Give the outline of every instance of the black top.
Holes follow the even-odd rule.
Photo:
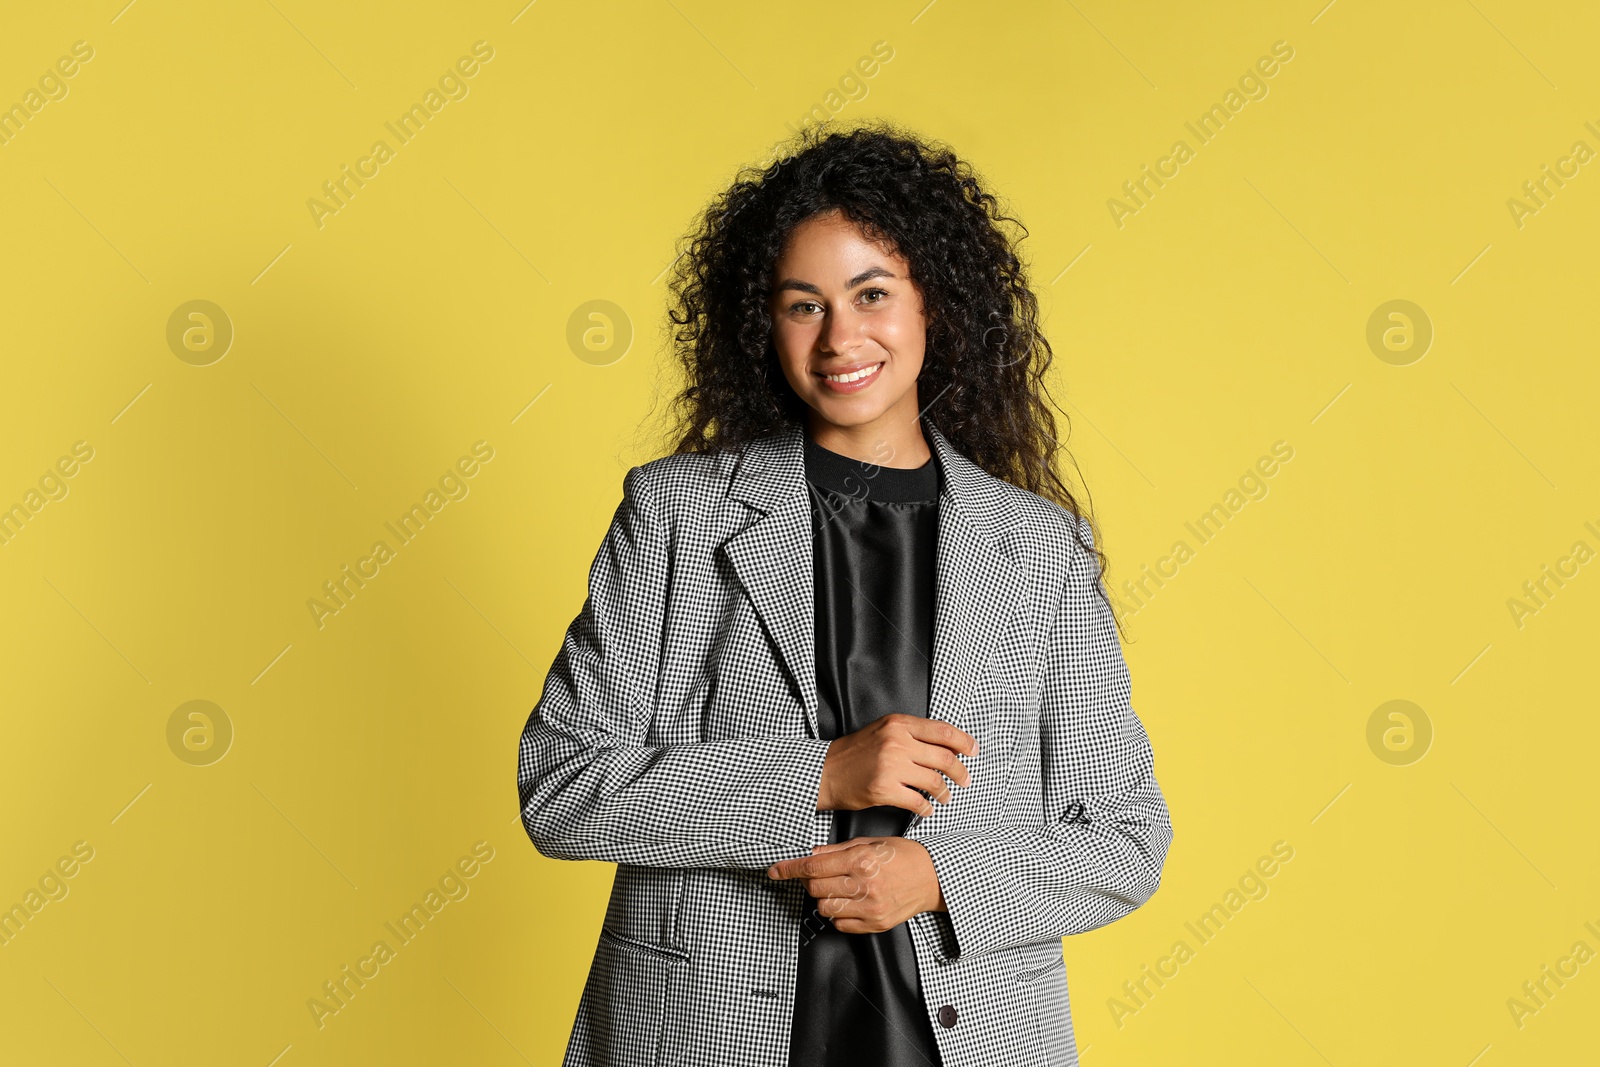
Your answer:
[[[814,540],[815,639],[819,734],[826,740],[852,733],[891,711],[927,716],[930,694],[940,473],[933,457],[916,469],[885,467],[852,459],[819,446],[806,435],[805,458]],[[802,927],[789,1063],[808,1067],[871,1064],[881,1067],[940,1067],[940,1058],[924,1002],[908,924],[870,935],[838,932],[807,894]],[[904,834],[912,814],[904,808],[881,806],[858,811],[834,811],[832,841]]]

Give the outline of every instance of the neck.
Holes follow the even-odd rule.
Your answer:
[[[931,451],[914,407],[910,417],[902,417],[890,422],[884,419],[857,426],[842,426],[828,422],[812,410],[808,418],[807,433],[815,443],[829,450],[862,462],[886,467],[910,469],[920,467],[931,459]]]

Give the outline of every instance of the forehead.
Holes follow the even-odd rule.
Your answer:
[[[908,265],[906,259],[895,251],[889,241],[873,239],[856,223],[837,210],[825,214],[814,216],[794,226],[786,237],[777,262],[783,266],[800,267],[810,264],[821,267],[842,263],[865,266],[876,262],[904,268]]]

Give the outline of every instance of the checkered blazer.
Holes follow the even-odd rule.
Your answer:
[[[614,885],[563,1063],[566,1067],[784,1065],[788,1053],[805,882],[769,880],[764,868],[828,841],[833,813],[815,811],[827,741],[817,736],[811,515],[804,478],[802,429],[758,439],[738,453],[671,455],[628,470],[622,498],[589,572],[587,601],[568,629],[519,743],[518,782],[523,823],[536,849],[549,858],[617,863]],[[936,616],[929,713],[977,737],[981,751],[965,761],[973,781],[905,831],[929,851],[949,910],[908,919],[927,1010],[945,1067],[1071,1067],[1078,1062],[1060,939],[1113,922],[1143,903],[1158,888],[1172,829],[1109,610],[1095,596],[1096,560],[1074,543],[1067,509],[994,477],[958,452],[925,415],[922,424],[944,478],[938,521]]]

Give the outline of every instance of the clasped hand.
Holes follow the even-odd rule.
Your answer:
[[[970,785],[970,775],[957,754],[976,756],[979,747],[975,738],[946,722],[896,713],[881,717],[866,727],[831,742],[824,763],[816,810],[859,810],[875,806],[895,806],[925,817],[933,812],[933,801],[950,804],[952,797],[946,779],[959,785]],[[919,912],[947,910],[930,854],[918,841],[901,837],[864,837],[814,847],[811,855],[781,861],[767,869],[773,879],[803,879],[821,914],[833,920],[834,927],[843,933],[871,933],[891,929]]]

